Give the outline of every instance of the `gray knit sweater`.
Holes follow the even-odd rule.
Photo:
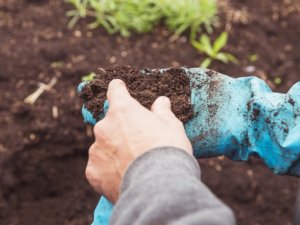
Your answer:
[[[232,211],[223,203],[201,182],[200,175],[200,169],[196,160],[191,156],[182,150],[171,147],[164,147],[151,150],[141,156],[133,162],[126,172],[121,188],[120,198],[115,205],[111,220],[111,225],[215,225],[235,225],[235,218]]]

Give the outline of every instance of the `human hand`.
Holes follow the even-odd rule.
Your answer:
[[[89,151],[89,158],[86,170],[86,176],[91,185],[100,193],[106,197],[112,202],[116,202],[118,198],[120,185],[125,172],[129,165],[138,157],[144,153],[154,148],[165,146],[173,146],[184,150],[192,155],[192,147],[190,142],[185,133],[184,126],[175,116],[171,110],[171,105],[170,100],[166,97],[159,97],[152,105],[151,111],[143,107],[138,101],[131,97],[123,81],[119,80],[113,80],[109,85],[107,96],[109,103],[109,108],[105,118],[97,123],[94,128],[95,140]]]

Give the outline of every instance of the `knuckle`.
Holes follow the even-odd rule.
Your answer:
[[[90,162],[90,160],[87,164],[85,171],[85,175],[88,181],[91,182],[95,179],[94,173],[94,169]]]
[[[123,115],[128,112],[129,108],[129,106],[127,102],[125,101],[120,101],[118,102],[112,107],[110,112],[108,113],[114,117],[119,117]]]
[[[95,163],[94,165],[92,157],[89,157],[89,159],[87,165],[85,169],[85,175],[88,181],[92,184],[96,183],[99,178],[99,168],[96,168]]]
[[[106,133],[105,125],[105,121],[103,120],[101,121],[100,121],[94,126],[93,131],[94,129],[94,134],[96,139],[100,139],[101,140],[106,138],[105,131]]]
[[[101,132],[103,125],[103,123],[104,119],[96,123],[96,125],[94,127],[94,131],[95,133],[100,132]]]
[[[100,181],[98,181],[98,177],[95,174],[94,170],[89,167],[87,167],[85,171],[85,174],[86,178],[90,184],[94,187],[98,185],[96,184]]]
[[[89,157],[93,156],[93,155],[95,151],[96,147],[95,143],[91,145],[88,152],[89,152]]]
[[[92,175],[92,172],[90,167],[89,164],[86,166],[85,173],[85,175],[88,180],[90,180]]]
[[[128,105],[128,102],[124,100],[117,100],[113,106],[113,109],[118,111],[127,109]]]

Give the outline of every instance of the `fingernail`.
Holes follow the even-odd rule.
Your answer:
[[[124,80],[123,82],[121,79],[114,79],[109,83],[109,87],[111,85],[124,85],[125,86]]]
[[[165,96],[160,96],[158,100],[162,103],[160,104],[162,104],[168,107],[169,108],[171,108],[171,103],[169,98]]]
[[[159,96],[160,100],[166,102],[170,102],[170,99],[168,97],[164,96],[160,96],[160,98]]]

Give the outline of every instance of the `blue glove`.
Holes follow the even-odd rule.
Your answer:
[[[206,71],[199,69],[187,69],[187,73],[191,81],[191,99],[194,109],[195,115],[185,126],[188,136],[191,140],[196,158],[211,157],[224,155],[233,160],[248,160],[249,156],[254,155],[258,155],[275,174],[288,174],[298,176],[300,175],[300,165],[299,161],[300,151],[300,82],[294,85],[287,94],[273,93],[265,82],[255,77],[247,77],[235,79],[212,71]]]
[[[109,202],[105,197],[101,197],[99,202],[94,212],[94,219],[92,225],[108,225],[112,213],[113,207],[112,203]],[[90,124],[95,125],[97,121],[89,110],[87,110],[84,105],[82,108],[82,115],[85,123],[89,123]],[[100,119],[102,119],[106,113],[108,109],[108,103],[107,99],[104,103],[103,108],[104,114],[100,115]],[[80,93],[87,82],[83,80],[79,85],[77,89],[78,93]]]
[[[300,82],[294,85],[287,94],[273,93],[265,82],[255,77],[247,77],[235,79],[209,70],[205,70],[198,68],[185,69],[190,79],[191,95],[191,101],[194,112],[194,117],[185,124],[185,130],[193,146],[194,154],[196,158],[203,158],[224,155],[233,160],[247,160],[252,155],[258,155],[275,174],[287,174],[300,176],[300,165],[299,161],[300,155]],[[94,225],[107,225],[111,214],[112,206],[106,199],[101,199],[99,204],[95,211],[95,216]],[[95,124],[96,122],[91,113],[83,106],[82,112],[85,122]],[[104,103],[104,115],[107,110],[108,106],[107,102]],[[79,92],[85,84],[83,83],[79,87]]]

